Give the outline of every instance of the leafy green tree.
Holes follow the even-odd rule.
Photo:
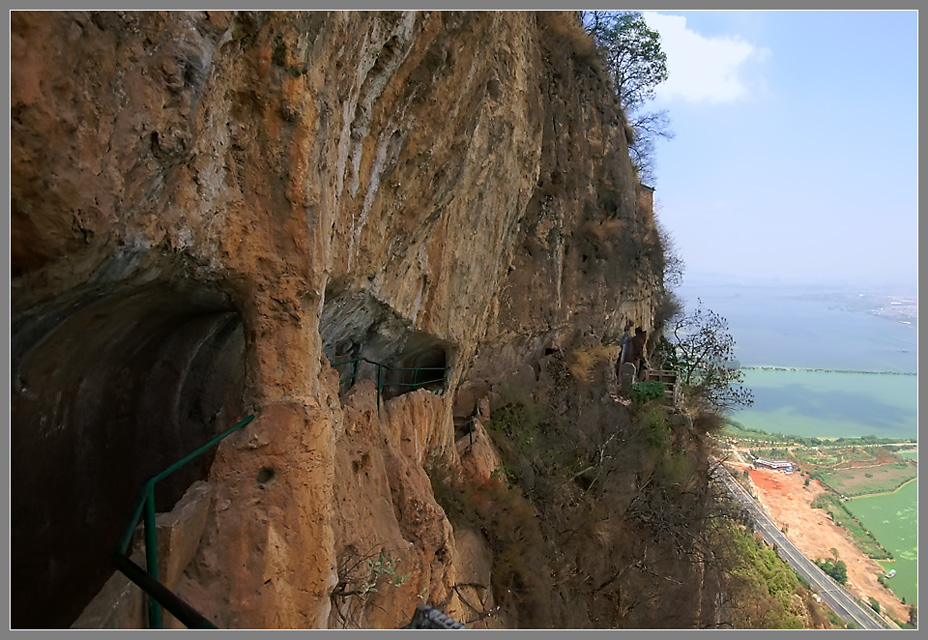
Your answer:
[[[700,299],[696,310],[679,316],[671,321],[658,345],[658,351],[664,367],[677,371],[684,392],[689,401],[699,409],[724,413],[740,407],[750,407],[753,403],[753,393],[743,386],[744,371],[733,366],[735,342],[728,329],[727,320],[712,310],[704,308]]]
[[[642,181],[654,184],[654,145],[657,138],[672,138],[674,134],[669,127],[669,118],[666,111],[646,112],[641,108],[654,97],[654,88],[668,78],[666,53],[662,50],[659,33],[649,27],[640,12],[585,11],[584,20],[587,31],[593,39],[612,78],[615,91],[633,133],[629,146],[630,155]]]
[[[614,86],[621,105],[626,110],[634,110],[653,97],[655,87],[667,79],[666,56],[660,45],[660,34],[647,25],[641,13],[631,12],[591,11],[586,16],[587,30],[602,54],[613,80]]]
[[[841,560],[833,561],[832,559],[824,560],[819,559],[814,563],[817,565],[827,574],[833,578],[837,583],[842,585],[847,583],[847,568],[845,563]]]

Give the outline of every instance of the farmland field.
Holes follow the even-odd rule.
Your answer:
[[[917,468],[913,462],[906,465],[886,464],[878,466],[844,469],[828,472],[823,474],[829,486],[845,496],[862,496],[870,494],[892,492],[906,482],[917,476]]]
[[[894,556],[895,562],[879,562],[888,571],[895,568],[898,574],[891,579],[886,580],[886,585],[899,596],[905,598],[907,603],[915,603],[917,596],[917,539],[916,532],[917,510],[917,483],[911,482],[899,490],[891,494],[854,498],[845,504],[858,519]]]

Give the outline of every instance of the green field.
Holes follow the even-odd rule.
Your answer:
[[[889,492],[893,491],[906,482],[917,476],[917,468],[911,462],[906,465],[886,464],[874,467],[867,467],[836,470],[822,473],[828,485],[843,495],[850,497]]]
[[[887,570],[896,569],[897,575],[891,579],[886,580],[886,584],[900,597],[904,597],[907,603],[917,603],[917,482],[910,482],[895,493],[855,498],[845,503],[848,508],[869,531],[893,554],[895,561],[879,563]]]
[[[732,418],[751,428],[777,433],[822,437],[847,437],[874,435],[883,438],[917,438],[916,408],[917,396],[917,376],[910,375],[822,372],[803,370],[766,370],[744,369],[744,384],[753,391],[755,398],[754,407],[733,413]]]
[[[900,451],[898,454],[903,457],[907,459],[913,460],[917,460],[917,449],[913,449],[909,450]]]

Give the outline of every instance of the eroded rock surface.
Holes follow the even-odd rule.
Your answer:
[[[165,491],[166,511],[192,481],[208,477],[214,494],[197,555],[177,587],[179,593],[220,626],[303,628],[347,624],[394,628],[407,623],[417,603],[427,600],[466,616],[453,585],[485,575],[486,557],[470,533],[458,538],[433,496],[426,470],[436,458],[458,464],[453,417],[471,412],[493,382],[525,375],[546,349],[618,342],[636,326],[651,331],[660,251],[649,208],[639,202],[620,113],[572,14],[433,12],[371,13],[207,12],[14,12],[11,17],[13,627],[68,626],[111,574],[108,555],[129,518],[133,497],[144,479],[252,411],[258,417]],[[350,392],[330,364],[341,357],[444,371],[413,394],[393,386],[377,408],[376,366],[368,366]],[[396,560],[402,581],[359,610],[344,599],[345,565],[383,553]]]

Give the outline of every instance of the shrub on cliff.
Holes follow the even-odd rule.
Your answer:
[[[651,400],[659,399],[663,397],[666,389],[665,384],[659,381],[646,381],[633,384],[629,393],[629,396],[636,405],[641,405]]]
[[[725,590],[735,605],[728,611],[728,623],[737,628],[784,629],[804,627],[803,620],[792,611],[793,598],[802,588],[795,572],[769,547],[742,528],[723,522],[714,531],[713,541],[720,561],[729,570]]]
[[[584,349],[577,349],[572,352],[568,366],[569,373],[579,381],[588,382],[592,381],[592,374],[595,366],[604,361],[610,364],[614,363],[621,351],[621,346],[610,344],[606,344]]]
[[[493,554],[492,579],[494,602],[499,605],[502,618],[515,626],[552,627],[551,590],[545,579],[551,572],[548,563],[549,548],[540,530],[535,509],[525,498],[518,487],[509,484],[505,471],[482,480],[468,477],[454,477],[447,467],[435,466],[431,472],[436,499],[455,526],[464,526],[482,532]]]

